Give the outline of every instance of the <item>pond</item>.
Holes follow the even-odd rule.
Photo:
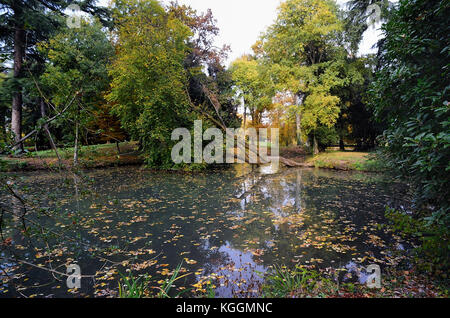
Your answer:
[[[238,165],[232,169],[192,174],[184,174],[146,171],[136,167],[124,167],[89,171],[81,178],[53,173],[25,173],[16,182],[26,198],[42,208],[41,217],[35,212],[28,214],[31,238],[25,238],[18,223],[16,229],[4,234],[11,237],[15,249],[2,248],[0,296],[67,297],[100,297],[117,296],[120,275],[151,275],[150,284],[156,290],[181,262],[181,275],[189,274],[176,282],[173,292],[186,291],[185,298],[203,292],[207,285],[213,286],[216,297],[258,297],[264,271],[274,265],[301,265],[326,269],[347,268],[347,276],[364,282],[364,268],[370,264],[393,265],[400,260],[395,251],[408,248],[409,243],[380,226],[384,221],[384,212],[387,205],[404,205],[402,187],[385,175],[300,168],[283,170],[272,174],[267,169],[253,170],[245,165]],[[69,264],[79,264],[83,276],[80,289],[68,289],[65,277],[61,275]],[[18,200],[4,193],[1,198],[2,204],[20,210]],[[24,261],[20,264],[11,257],[11,252]],[[14,277],[13,281],[7,280],[7,276]],[[10,223],[20,222],[11,218]]]

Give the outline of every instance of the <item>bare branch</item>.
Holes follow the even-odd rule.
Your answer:
[[[64,109],[54,116],[47,120],[44,124],[44,125],[48,124],[56,119],[65,112],[66,112],[69,107],[71,106],[75,99],[80,93],[81,92],[77,92],[72,99],[66,106]],[[39,131],[38,129],[34,129],[34,130],[21,139],[11,146],[10,145],[10,149],[11,149],[20,144],[24,141],[32,136]]]

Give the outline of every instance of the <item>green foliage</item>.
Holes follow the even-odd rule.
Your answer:
[[[356,55],[358,51],[360,42],[362,41],[364,32],[368,30],[371,26],[371,22],[378,22],[376,21],[370,21],[370,15],[373,13],[368,10],[372,5],[377,5],[380,9],[381,16],[378,18],[382,21],[386,21],[389,17],[390,12],[393,7],[393,1],[383,0],[349,0],[346,4],[348,10],[344,13],[345,17],[345,27],[346,31],[345,34],[346,40],[349,44],[349,48],[353,55]]]
[[[387,207],[385,215],[390,222],[394,230],[401,231],[403,234],[415,236],[421,236],[423,231],[426,227],[426,223],[423,220],[415,219],[410,215],[403,213],[401,213],[394,209],[388,208]]]
[[[79,100],[83,107],[92,109],[94,105],[102,101],[102,93],[108,88],[109,80],[107,66],[114,53],[113,47],[103,30],[99,21],[89,22],[82,19],[80,28],[64,28],[48,41],[40,44],[41,52],[46,54],[50,62],[47,66],[45,73],[40,77],[44,88],[51,93],[51,102],[58,107],[64,106],[68,99],[73,96],[77,91],[81,93]]]
[[[267,33],[264,37],[264,48],[267,55],[273,62],[290,66],[299,66],[304,63],[308,65],[313,65],[328,60],[327,56],[330,52],[330,48],[335,44],[337,33],[342,30],[342,26],[337,16],[337,9],[336,4],[330,1],[322,0],[289,0],[281,3],[275,24],[270,27]]]
[[[65,20],[61,18],[61,14],[72,1],[62,0],[34,0],[20,1],[2,0],[0,3],[0,9],[2,13],[0,20],[0,39],[2,43],[2,54],[8,54],[10,59],[13,60],[14,48],[15,44],[18,48],[27,53],[27,60],[42,62],[41,57],[36,51],[36,44],[49,38]],[[22,71],[22,74],[15,76],[13,85],[17,88],[17,84],[24,78],[28,76],[27,72]],[[16,34],[16,30],[21,28],[26,29],[26,41],[24,41],[24,33],[20,34]],[[85,2],[91,3],[94,1],[90,0]]]
[[[11,89],[8,84],[7,77],[3,72],[3,63],[0,62],[0,154],[5,147],[8,138],[6,130],[6,124],[5,120],[11,100]]]
[[[270,85],[270,78],[266,67],[263,65],[256,59],[251,56],[245,56],[239,58],[232,63],[230,70],[232,74],[232,78],[237,88],[237,96],[243,98],[245,107],[249,108],[252,115],[253,124],[259,124],[257,116],[257,113],[261,113],[265,110],[271,108],[273,92],[272,91],[272,85]]]
[[[268,271],[265,276],[265,282],[262,289],[263,295],[264,297],[273,298],[277,298],[296,297],[300,295],[309,295],[316,294],[321,297],[322,293],[318,289],[330,290],[334,290],[335,287],[332,281],[321,276],[319,272],[303,268],[298,265],[292,270],[284,266],[273,265],[273,268]]]
[[[398,9],[393,12],[391,20],[383,27],[386,37],[381,56],[381,68],[372,89],[373,105],[378,119],[387,121],[389,128],[384,132],[381,142],[384,147],[384,155],[394,171],[411,182],[416,194],[416,206],[418,210],[425,209],[429,211],[426,219],[429,224],[449,225],[450,194],[450,138],[449,129],[450,125],[449,82],[449,63],[450,47],[448,43],[448,20],[450,5],[448,1],[436,1],[414,0],[412,1],[401,1]]]
[[[149,281],[149,277],[138,277],[137,279],[130,273],[127,277],[121,274],[121,278],[122,284],[119,280],[119,298],[143,298],[146,294],[148,286]]]
[[[370,154],[368,159],[364,161],[360,162],[358,161],[353,164],[353,168],[356,170],[360,171],[377,172],[383,172],[387,170],[387,166],[385,162],[375,154]]]
[[[303,136],[312,139],[312,144],[316,145],[315,138],[321,148],[335,139],[337,131],[342,144],[345,138],[355,140],[361,149],[375,147],[375,138],[380,132],[373,123],[372,114],[366,107],[366,91],[372,75],[373,61],[368,58],[357,58],[354,53],[360,40],[358,36],[350,26],[349,22],[354,16],[350,13],[340,11],[335,1],[315,0],[289,0],[281,4],[277,19],[254,47],[255,52],[269,67],[270,78],[274,83],[277,92],[289,92],[297,98],[291,108],[297,114],[297,130],[300,129]],[[324,132],[330,133],[327,137]]]
[[[208,285],[207,283],[206,289],[205,298],[214,299],[216,296],[216,294],[215,290],[211,284],[210,282]]]
[[[167,8],[168,14],[172,14],[191,30],[191,35],[187,41],[188,53],[185,59],[184,64],[188,79],[188,90],[190,98],[195,105],[200,105],[206,109],[211,109],[211,103],[213,103],[217,113],[220,115],[227,127],[231,127],[236,128],[240,126],[239,121],[236,115],[238,105],[235,101],[234,97],[233,82],[231,76],[231,72],[222,64],[230,49],[226,44],[221,49],[215,45],[215,38],[219,33],[219,28],[211,10],[209,9],[204,12],[200,13],[187,5],[183,5],[177,2],[171,2]]]
[[[40,89],[48,98],[47,102],[51,104],[56,112],[61,111],[73,97],[77,96],[70,108],[52,123],[52,128],[57,129],[58,134],[55,134],[59,142],[66,144],[72,143],[74,139],[75,123],[80,124],[82,128],[87,127],[90,122],[99,117],[95,115],[100,105],[105,104],[104,93],[108,88],[110,81],[107,70],[107,66],[114,54],[114,49],[104,31],[101,23],[97,20],[92,21],[82,20],[80,28],[71,28],[63,27],[52,37],[48,40],[39,44],[40,53],[48,58],[48,62],[43,73],[40,78]],[[38,127],[42,125],[45,119],[41,118],[37,122]],[[82,134],[86,135],[86,129],[81,129]]]
[[[431,226],[424,220],[388,207],[385,214],[391,228],[403,235],[416,237],[420,243],[419,247],[415,249],[416,255],[416,261],[420,269],[439,274],[443,273],[446,274],[450,265],[450,259],[448,253],[450,245],[448,229],[444,226],[436,225]]]
[[[189,275],[189,273],[184,275],[179,276],[182,265],[182,261],[173,272],[171,277],[170,278],[165,280],[161,287],[158,289],[160,290],[158,294],[157,295],[158,298],[171,298],[169,294],[170,294],[170,290],[175,286],[173,284],[178,280],[179,280]],[[183,291],[176,294],[173,298],[177,298],[184,293],[189,291],[189,289]]]
[[[95,7],[96,0],[69,1],[63,0],[5,0],[0,2],[0,10],[2,14],[0,18],[1,61],[6,60],[14,64],[6,81],[10,91],[7,95],[10,103],[13,99],[13,106],[18,112],[11,112],[11,130],[17,143],[22,134],[22,124],[24,129],[33,128],[37,116],[36,105],[40,105],[40,101],[42,90],[38,90],[36,86],[40,84],[38,79],[48,63],[48,57],[39,50],[39,44],[48,40],[66,24],[66,17],[64,13],[68,5],[75,3],[79,5],[81,10],[98,16],[105,22],[108,18],[108,9]],[[3,127],[3,117],[4,113],[0,106],[0,123]],[[18,147],[23,150],[23,144],[19,143]]]
[[[148,155],[147,159],[150,166],[168,168],[173,165],[170,158],[171,132],[178,127],[191,127],[189,108],[186,92],[186,75],[183,63],[188,51],[186,43],[191,34],[190,29],[172,15],[167,13],[157,1],[131,1],[121,1],[116,11],[118,27],[116,49],[117,55],[110,69],[110,74],[112,78],[111,91],[107,97],[112,106],[113,113],[119,117],[123,127],[132,137],[140,141],[144,150]]]
[[[339,135],[338,135],[336,130],[334,127],[320,126],[316,129],[315,133],[318,142],[320,150],[325,150],[327,146],[335,145],[338,143],[339,139]]]
[[[121,278],[118,285],[119,291],[119,298],[142,298],[151,296],[150,285],[151,281],[149,276],[145,275],[137,278],[135,278],[131,272],[126,276],[120,274]],[[182,267],[182,261],[173,272],[170,278],[165,279],[160,287],[156,287],[159,291],[154,297],[161,298],[172,298],[170,295],[170,292],[173,287],[175,282],[189,275],[189,273],[184,275],[180,275],[180,271]],[[190,291],[187,289],[181,292],[180,292],[173,296],[173,298],[179,298],[183,293]],[[208,293],[211,295],[211,292]]]
[[[342,71],[344,52],[338,45],[339,36],[342,31],[342,24],[338,17],[336,4],[330,1],[318,0],[290,0],[281,4],[276,22],[271,26],[263,37],[262,47],[264,51],[264,57],[271,65],[271,73],[279,91],[290,91],[295,95],[302,96],[302,105],[297,107],[297,112],[301,114],[301,122],[303,134],[308,135],[320,126],[333,127],[338,118],[340,110],[340,98],[331,91],[345,84],[348,79],[342,76]]]
[[[9,166],[8,162],[0,158],[0,172],[2,172],[7,171]]]

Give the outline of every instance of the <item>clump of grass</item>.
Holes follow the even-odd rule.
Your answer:
[[[121,281],[119,281],[119,298],[143,298],[147,297],[166,298],[178,298],[184,293],[188,292],[189,289],[184,290],[175,294],[175,295],[170,296],[170,292],[174,286],[175,282],[191,274],[179,275],[182,267],[182,261],[173,272],[171,277],[165,280],[160,287],[150,287],[151,283],[150,278],[146,275],[142,277],[135,278],[131,272],[126,276],[120,274],[121,278]],[[152,295],[151,289],[155,289],[159,290],[156,295]]]
[[[85,145],[80,147],[79,152],[79,157],[90,157],[95,158],[103,156],[109,156],[114,155],[118,152],[116,146],[113,142],[109,144]],[[29,152],[28,157],[51,158],[56,157],[54,151],[51,149],[47,150],[42,150],[35,152]],[[60,155],[65,159],[69,159],[73,157],[74,149],[72,146],[68,146],[59,148]],[[120,147],[126,149],[126,151],[131,151],[137,149],[137,144],[130,142],[124,142],[119,144]]]
[[[314,161],[314,166],[317,168],[327,168],[331,169],[335,168],[335,167],[332,162],[329,162],[321,160],[320,161],[319,159]]]
[[[122,285],[119,280],[119,298],[142,298],[148,293],[148,287],[149,279],[146,275],[142,281],[142,277],[135,279],[131,273],[127,277],[119,273],[121,276]]]
[[[448,297],[448,280],[444,282],[442,281],[433,280],[434,286],[430,285],[430,277],[424,274],[420,274],[411,268],[407,271],[393,267],[388,267],[384,269],[381,289],[371,288],[357,282],[339,282],[339,276],[331,277],[331,273],[322,272],[324,271],[308,269],[298,265],[293,269],[290,269],[285,266],[275,266],[264,275],[265,281],[262,287],[262,296],[272,298],[288,298],[309,297],[322,298],[326,297],[339,298],[374,298],[399,297],[437,297]]]
[[[181,270],[182,262],[181,262],[174,271],[171,277],[170,278],[165,280],[162,286],[158,288],[160,290],[157,295],[158,298],[171,298],[169,295],[170,290],[174,287],[174,282],[191,274],[189,273],[179,276],[180,270]],[[189,289],[186,289],[176,294],[173,298],[177,298],[181,296],[184,293],[189,291]]]
[[[309,296],[323,297],[328,294],[337,293],[338,288],[332,280],[322,277],[319,272],[310,270],[297,265],[294,269],[290,269],[285,266],[274,265],[272,269],[267,272],[265,276],[265,282],[262,288],[263,297],[276,298],[296,297]]]

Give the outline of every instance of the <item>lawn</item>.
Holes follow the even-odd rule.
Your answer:
[[[115,143],[83,146],[79,150],[79,162],[81,167],[86,168],[105,167],[115,165],[140,164],[144,162],[140,156],[137,143],[133,142],[124,142],[119,144],[120,154]],[[53,150],[36,151],[29,152],[20,157],[0,156],[0,170],[5,171],[36,170],[46,170],[53,169],[58,167],[58,160]],[[74,149],[72,146],[67,148],[59,148],[58,150],[62,163],[66,167],[70,167],[72,164]]]
[[[305,162],[306,163],[318,168],[325,168],[341,170],[355,170],[362,171],[379,172],[384,170],[384,166],[376,157],[374,153],[364,152],[342,151],[326,151],[315,156],[307,158]]]

